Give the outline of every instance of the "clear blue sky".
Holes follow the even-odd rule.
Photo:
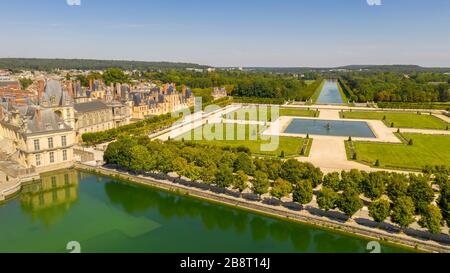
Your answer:
[[[1,8],[0,25],[0,57],[41,57],[115,59],[156,61],[180,61],[223,66],[334,66],[352,64],[417,64],[427,66],[450,66],[450,0],[382,0],[382,6],[370,6],[365,0],[81,0],[81,6],[69,6],[66,0],[0,0]]]

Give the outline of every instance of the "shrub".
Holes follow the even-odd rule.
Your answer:
[[[374,167],[380,167],[380,165],[381,165],[379,160],[377,159],[374,165],[376,166]]]

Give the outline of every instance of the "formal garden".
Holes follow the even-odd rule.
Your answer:
[[[226,118],[231,119],[237,120],[256,121],[266,121],[270,122],[275,121],[272,117],[272,111],[276,111],[278,113],[278,117],[284,116],[303,117],[318,117],[320,113],[318,110],[307,109],[295,108],[291,108],[281,107],[273,108],[270,106],[261,106],[256,105],[244,107],[236,111],[230,113],[226,115]]]
[[[214,145],[224,147],[247,147],[252,154],[279,157],[283,158],[285,157],[308,156],[313,140],[309,138],[306,139],[300,138],[277,136],[265,136],[261,135],[267,128],[267,126],[257,125],[230,124],[222,123],[216,123],[214,124],[206,124],[176,138],[175,140],[187,142],[193,142],[201,144]],[[272,142],[274,145],[269,147]]]
[[[428,113],[416,112],[408,112],[404,113],[400,112],[386,112],[364,111],[348,111],[344,112],[341,112],[341,118],[350,119],[377,120],[382,120],[388,127],[399,128],[429,129],[442,130],[448,130],[450,125],[450,124]]]
[[[450,167],[450,135],[435,135],[413,134],[401,133],[396,135],[404,142],[400,144],[382,143],[369,142],[347,141],[346,144],[348,158],[369,165],[382,168],[401,169],[406,169],[420,171],[427,166],[435,166],[442,165]]]

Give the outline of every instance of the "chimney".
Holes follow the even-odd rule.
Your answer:
[[[35,110],[36,120],[37,122],[41,122],[42,118],[41,115],[41,111],[40,107],[37,107]]]
[[[45,89],[45,81],[41,79],[41,80],[38,81],[38,104],[40,101],[43,97],[43,96]]]
[[[3,120],[4,115],[3,114],[3,107],[4,106],[0,105],[0,121]]]
[[[169,86],[170,85],[166,83],[164,86],[164,94],[166,95],[168,91]]]
[[[69,80],[67,84],[68,93],[70,97],[71,97],[75,96],[73,94],[73,85],[71,80]]]
[[[182,96],[185,97],[186,97],[187,91],[187,89],[185,85],[183,85],[182,88]]]
[[[93,88],[93,81],[91,78],[89,81],[89,88],[91,92],[94,91]]]

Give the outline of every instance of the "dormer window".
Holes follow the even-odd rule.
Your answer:
[[[56,97],[54,96],[52,96],[50,100],[51,102],[51,104],[56,104]]]

